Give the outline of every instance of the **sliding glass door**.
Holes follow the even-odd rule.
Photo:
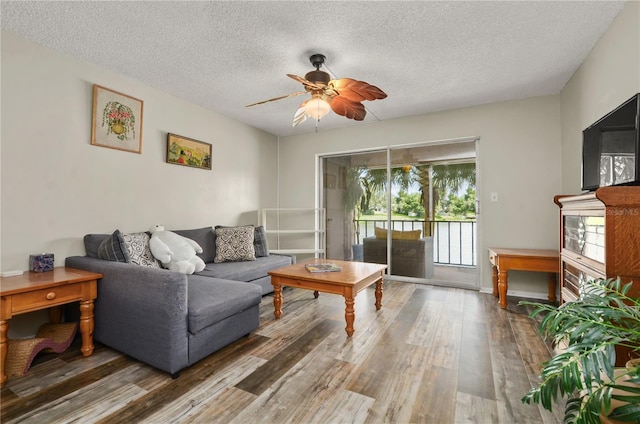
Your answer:
[[[472,287],[477,286],[476,253],[476,206],[475,186],[476,182],[475,163],[476,140],[465,140],[461,142],[407,146],[367,152],[346,153],[322,157],[320,165],[322,172],[322,204],[326,211],[326,258],[381,263],[387,264],[389,274],[410,281],[445,281],[457,286]]]

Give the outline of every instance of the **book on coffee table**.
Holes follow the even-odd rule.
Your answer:
[[[341,271],[341,267],[333,263],[317,263],[313,264],[306,264],[305,267],[308,271],[313,273],[326,272],[336,272]]]

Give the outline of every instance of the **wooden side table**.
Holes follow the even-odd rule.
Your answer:
[[[94,307],[93,301],[97,296],[97,280],[102,278],[102,274],[64,267],[56,267],[53,271],[43,273],[27,272],[23,275],[11,277],[0,277],[0,388],[4,385],[7,379],[5,372],[5,362],[8,350],[8,321],[15,315],[49,308],[49,314],[52,322],[60,322],[61,317],[62,305],[77,301],[80,301],[80,322],[79,326],[82,337],[82,346],[81,351],[83,356],[90,356],[94,349],[93,341],[94,319],[93,311]]]
[[[544,272],[548,272],[548,296],[549,302],[556,303],[556,291],[557,279],[556,274],[560,272],[559,267],[559,254],[557,250],[539,249],[495,248],[490,248],[489,253],[490,261],[492,265],[493,293],[494,297],[499,297],[499,304],[502,309],[507,308],[507,297],[508,283],[507,274],[509,270],[531,271]]]

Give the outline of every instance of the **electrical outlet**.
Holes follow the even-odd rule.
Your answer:
[[[490,195],[490,201],[493,202],[497,202],[498,200],[498,196],[497,192],[491,192]]]

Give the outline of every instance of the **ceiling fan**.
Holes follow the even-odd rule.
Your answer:
[[[361,102],[365,100],[372,101],[378,99],[383,99],[388,96],[380,89],[363,81],[347,78],[331,80],[328,73],[320,70],[325,60],[325,56],[321,54],[312,54],[309,61],[316,69],[307,73],[304,78],[296,75],[287,74],[287,76],[301,83],[305,90],[247,105],[249,107],[287,98],[310,93],[311,98],[303,102],[295,113],[292,126],[296,126],[311,117],[318,121],[332,109],[336,114],[358,121],[364,120],[366,113],[365,108]]]

